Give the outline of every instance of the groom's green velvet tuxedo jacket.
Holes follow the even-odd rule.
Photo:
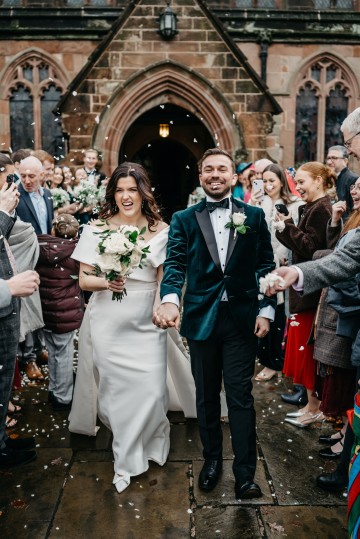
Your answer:
[[[276,306],[276,298],[263,297],[259,302],[259,278],[264,276],[275,268],[273,252],[264,213],[261,209],[247,205],[237,200],[232,199],[232,212],[245,212],[246,218],[245,224],[249,227],[245,234],[237,234],[234,240],[234,230],[230,229],[227,257],[224,272],[221,268],[215,237],[205,199],[198,204],[174,214],[170,227],[166,261],[164,263],[164,275],[161,286],[161,297],[175,292],[180,299],[186,277],[186,289],[184,297],[184,308],[180,332],[185,337],[195,340],[204,340],[208,338],[214,327],[221,297],[226,290],[231,311],[239,330],[245,334],[253,333],[256,319],[259,309],[268,305]]]

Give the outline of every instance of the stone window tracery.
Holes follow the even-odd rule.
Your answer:
[[[55,115],[53,111],[60,99],[64,89],[64,84],[59,80],[56,68],[46,61],[36,56],[31,56],[16,66],[12,75],[12,80],[10,84],[8,94],[10,109],[10,122],[11,148],[15,150],[21,148],[43,149],[55,157],[61,158],[66,153],[65,142],[61,127],[60,117]]]
[[[349,112],[349,98],[351,94],[351,84],[349,76],[340,64],[330,58],[325,57],[310,64],[305,70],[298,88],[296,99],[295,153],[295,164],[299,166],[302,162],[315,160],[323,162],[329,147],[338,144],[343,144],[343,139],[340,129],[342,122]]]

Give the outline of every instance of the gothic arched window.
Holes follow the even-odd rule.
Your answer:
[[[324,58],[309,65],[300,83],[296,98],[295,156],[295,164],[299,165],[306,161],[316,160],[323,162],[329,147],[333,145],[344,143],[340,128],[342,122],[348,114],[349,105],[350,85],[349,78],[342,68],[332,59]]]
[[[47,62],[35,56],[31,56],[18,65],[14,71],[9,91],[11,148],[15,150],[21,148],[43,149],[55,157],[64,156],[66,152],[65,141],[62,131],[60,117],[54,114],[53,112],[63,92],[64,85],[59,81],[55,68]]]

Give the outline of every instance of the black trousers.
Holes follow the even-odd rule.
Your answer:
[[[270,330],[264,339],[258,339],[258,349],[257,356],[260,362],[263,366],[276,371],[282,371],[284,362],[284,356],[283,343],[286,320],[285,309],[285,305],[284,303],[277,306],[275,312],[275,317],[274,322],[270,324]]]
[[[227,302],[221,302],[217,319],[214,330],[207,340],[203,341],[188,340],[191,358],[192,371],[196,387],[196,399],[198,422],[203,449],[203,455],[206,460],[222,459],[222,431],[220,419],[220,392],[223,378],[228,408],[228,413],[234,456],[233,470],[236,480],[242,483],[248,480],[253,480],[256,467],[256,447],[255,414],[252,392],[252,378],[254,371],[257,343],[257,339],[254,334],[244,336],[239,332],[240,320],[235,324],[230,312]]]

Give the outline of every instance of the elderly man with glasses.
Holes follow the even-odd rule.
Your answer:
[[[336,191],[338,199],[346,202],[347,210],[343,217],[346,218],[353,208],[353,202],[349,192],[350,185],[354,184],[358,177],[359,176],[347,168],[348,162],[348,151],[346,147],[341,145],[337,145],[329,148],[326,159],[326,164],[333,169],[337,176],[336,185]]]

